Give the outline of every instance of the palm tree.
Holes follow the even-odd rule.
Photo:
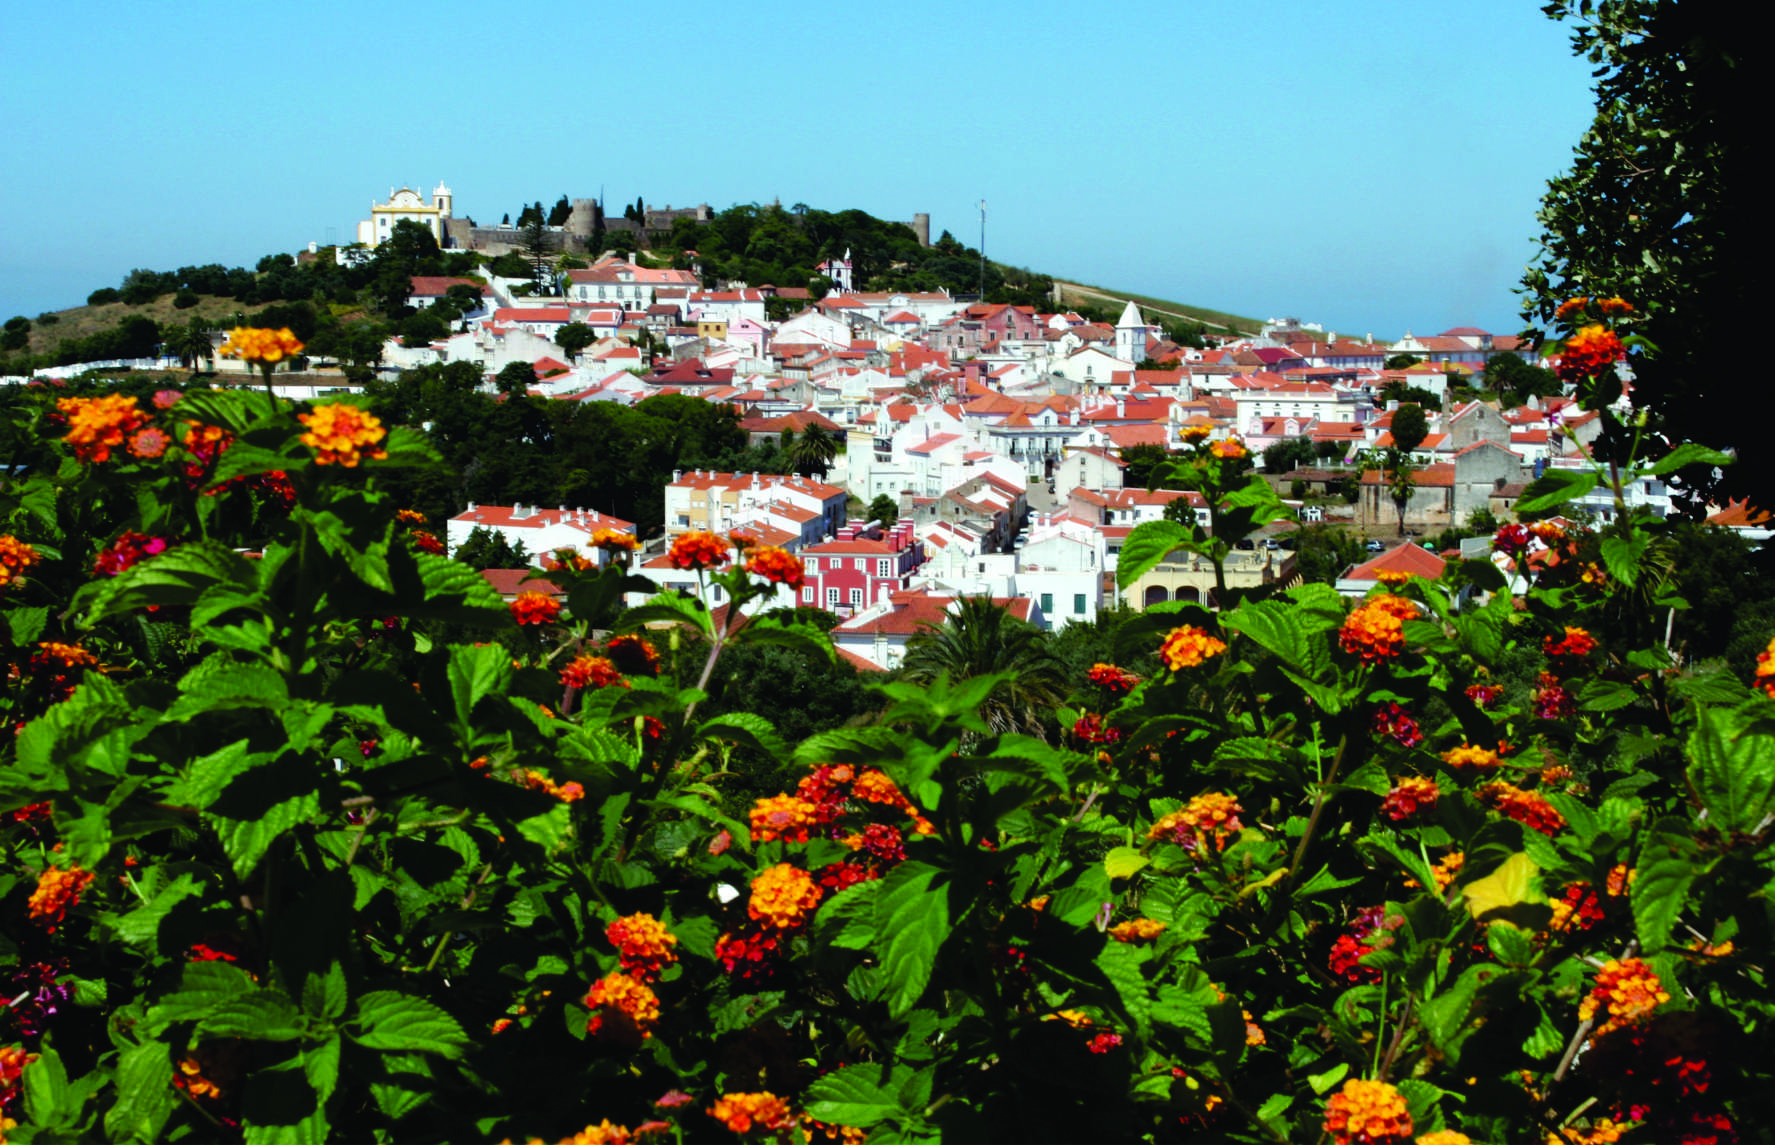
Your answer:
[[[838,450],[838,440],[816,422],[808,425],[804,433],[789,446],[791,462],[796,472],[803,476],[817,476],[823,481]]]
[[[1040,713],[1057,708],[1066,697],[1064,668],[1048,649],[1046,633],[1015,617],[988,597],[961,597],[941,626],[924,628],[909,639],[900,677],[907,682],[929,685],[943,675],[956,682],[990,674],[1009,673],[982,705],[979,713],[996,733],[1023,731],[1041,735]]]
[[[213,359],[214,352],[209,325],[202,319],[193,317],[186,326],[170,328],[163,340],[167,350],[178,355],[182,364],[195,373],[201,359]]]

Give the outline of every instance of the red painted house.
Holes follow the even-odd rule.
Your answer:
[[[806,579],[800,603],[847,617],[910,586],[910,576],[927,559],[922,542],[914,537],[912,521],[901,522],[887,530],[853,520],[839,530],[834,540],[801,549]]]

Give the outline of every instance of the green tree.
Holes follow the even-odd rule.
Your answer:
[[[586,323],[574,322],[563,325],[557,332],[554,339],[564,352],[570,355],[576,355],[597,340],[596,332]]]
[[[1313,443],[1309,437],[1295,437],[1278,441],[1266,448],[1262,454],[1266,473],[1284,473],[1304,465],[1308,465],[1314,460],[1315,452]]]
[[[530,269],[530,276],[538,291],[553,291],[554,285],[550,270],[550,261],[555,251],[555,243],[539,210],[520,229],[521,243],[525,260]]]
[[[1552,371],[1527,363],[1517,354],[1510,352],[1499,352],[1488,357],[1485,364],[1484,381],[1506,407],[1521,405],[1530,396],[1550,396],[1559,394],[1563,388],[1558,378]]]
[[[1387,468],[1384,476],[1389,496],[1395,506],[1398,517],[1398,536],[1406,536],[1405,513],[1416,488],[1414,473],[1415,469],[1409,452],[1401,448],[1395,448],[1387,451]]]
[[[789,447],[795,472],[803,476],[816,476],[823,481],[839,448],[839,439],[816,423],[808,426],[806,431]]]
[[[1297,566],[1303,578],[1309,582],[1332,584],[1347,569],[1361,560],[1364,551],[1359,539],[1343,527],[1319,523],[1303,525],[1293,533]]]
[[[28,344],[32,325],[29,319],[23,316],[16,316],[6,321],[3,333],[0,333],[0,350],[16,351],[25,348]]]
[[[571,203],[564,193],[551,209],[546,220],[548,226],[553,227],[564,226],[571,214]]]
[[[530,559],[522,539],[514,545],[501,532],[478,526],[473,529],[463,543],[452,552],[452,558],[477,570],[522,568],[529,565]]]
[[[420,348],[449,335],[449,327],[443,319],[428,309],[414,314],[404,320],[401,327],[403,345],[409,348]]]
[[[1405,353],[1390,356],[1383,361],[1383,370],[1406,370],[1421,364],[1423,358]]]
[[[884,527],[890,527],[897,521],[898,515],[897,500],[884,493],[875,497],[870,503],[867,511],[870,519],[881,522]]]
[[[166,351],[177,356],[186,368],[195,372],[203,359],[214,360],[214,350],[209,323],[200,318],[192,317],[186,325],[170,327],[163,336],[163,345]]]
[[[981,705],[979,713],[993,731],[1041,734],[1043,718],[1062,702],[1067,692],[1063,667],[1047,648],[1046,634],[1014,616],[987,597],[962,596],[941,626],[923,628],[909,639],[900,672],[901,679],[928,687],[944,675],[955,683],[990,675],[1003,675]]]
[[[1390,430],[1397,449],[1408,455],[1416,450],[1429,435],[1428,421],[1421,406],[1414,403],[1408,403],[1398,407],[1393,413]]]
[[[1693,465],[1680,470],[1679,494],[1691,508],[1742,496],[1766,508],[1775,502],[1775,453],[1764,446],[1761,417],[1722,419],[1717,398],[1719,349],[1739,338],[1747,289],[1746,252],[1754,248],[1761,211],[1754,205],[1759,134],[1745,122],[1745,110],[1758,105],[1757,71],[1746,58],[1752,44],[1729,7],[1667,0],[1552,0],[1543,10],[1569,26],[1574,53],[1589,59],[1595,76],[1595,116],[1575,147],[1571,171],[1550,181],[1539,212],[1541,253],[1524,277],[1524,318],[1550,324],[1560,302],[1573,296],[1624,297],[1640,315],[1633,329],[1657,347],[1657,354],[1633,354],[1632,402],[1650,417],[1646,426],[1606,409],[1620,392],[1618,381],[1583,397],[1600,410],[1602,432],[1593,449],[1604,459],[1621,460],[1643,433],[1668,445],[1694,440],[1737,451],[1731,466]]]

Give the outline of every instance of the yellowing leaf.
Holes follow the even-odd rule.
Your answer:
[[[1150,860],[1134,848],[1123,846],[1114,848],[1105,856],[1104,864],[1106,872],[1112,879],[1131,877],[1149,864]]]
[[[1477,920],[1494,911],[1506,911],[1526,903],[1542,903],[1547,901],[1536,885],[1539,868],[1527,855],[1519,852],[1513,854],[1491,874],[1467,885],[1463,890],[1466,906],[1471,916]]]

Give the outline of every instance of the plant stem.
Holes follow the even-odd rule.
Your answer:
[[[365,815],[363,821],[351,843],[344,861],[344,865],[349,868],[352,864],[364,838],[368,828],[378,816],[378,810],[372,807]]]
[[[1376,1076],[1377,1080],[1386,1081],[1402,1044],[1403,1038],[1413,1015],[1413,999],[1408,995],[1397,1026],[1384,1058],[1380,1063]]]
[[[1318,786],[1313,807],[1305,830],[1291,860],[1289,871],[1285,886],[1291,888],[1298,878],[1306,851],[1314,835],[1327,800],[1327,792],[1339,773],[1349,745],[1349,737],[1347,733],[1342,736],[1330,770]]]
[[[484,884],[490,876],[493,866],[492,862],[488,862],[475,883],[465,895],[460,905],[462,910],[466,910],[471,907],[480,886]],[[447,943],[449,931],[440,935],[425,969],[427,974],[435,968]]]
[[[1559,1083],[1571,1067],[1580,1048],[1584,1043],[1595,1024],[1595,1019],[1591,1018],[1582,1022],[1567,1046],[1552,1078],[1553,1085]],[[1621,958],[1632,958],[1638,950],[1637,938],[1629,941],[1622,954]]]

